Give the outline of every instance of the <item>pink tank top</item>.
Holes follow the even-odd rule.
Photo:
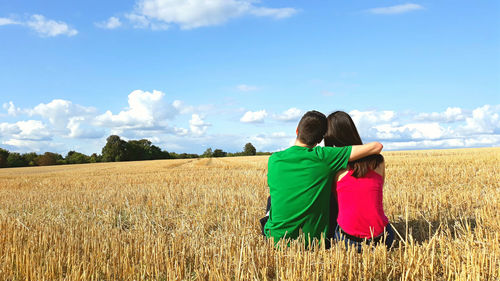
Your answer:
[[[336,190],[338,198],[339,212],[337,221],[342,230],[351,235],[362,238],[369,238],[377,236],[382,233],[385,227],[388,223],[388,220],[384,213],[383,206],[383,177],[371,169],[363,178],[356,178],[352,176],[353,170],[349,170],[347,174],[337,182]]]

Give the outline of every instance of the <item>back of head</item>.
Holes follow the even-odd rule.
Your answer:
[[[328,126],[327,131],[324,138],[325,146],[334,146],[339,147],[355,145],[361,145],[362,143],[360,136],[352,119],[346,112],[340,111],[335,111],[328,116]]]
[[[352,118],[345,112],[341,111],[337,111],[330,114],[327,119],[328,121],[328,127],[324,139],[325,146],[329,146],[342,147],[346,146],[359,145],[363,144]],[[371,155],[361,159],[349,163],[350,169],[353,169],[353,176],[357,178],[365,176],[369,169],[375,169],[378,165],[384,161],[383,155],[378,154],[376,155]]]
[[[327,129],[327,121],[326,116],[322,113],[314,110],[306,112],[299,122],[297,129],[297,137],[301,142],[310,146],[314,146],[322,141],[323,138]]]

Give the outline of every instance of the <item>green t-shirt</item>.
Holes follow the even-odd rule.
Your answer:
[[[266,224],[264,230],[268,238],[273,237],[276,244],[283,237],[294,239],[298,237],[301,230],[305,235],[307,241],[308,237],[320,239],[322,233],[325,237],[329,230],[330,220],[330,202],[332,179],[338,171],[346,168],[351,152],[351,147],[323,147],[317,146],[312,148],[293,146],[285,150],[274,153],[269,157],[267,179],[270,190],[271,204],[269,219]]]

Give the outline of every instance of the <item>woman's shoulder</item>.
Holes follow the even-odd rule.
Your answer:
[[[383,159],[382,160],[379,164],[378,162],[377,166],[373,169],[374,172],[383,177],[385,176],[385,163]]]

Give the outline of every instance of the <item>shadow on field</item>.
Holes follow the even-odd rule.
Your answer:
[[[414,241],[420,244],[423,242],[428,241],[436,234],[440,235],[443,234],[454,239],[458,238],[462,234],[470,232],[473,232],[477,224],[475,218],[463,218],[459,219],[451,219],[435,221],[428,221],[424,219],[418,220],[401,221],[391,222],[391,224],[396,231],[401,235],[401,239],[396,233],[396,241],[404,240],[411,235]]]

